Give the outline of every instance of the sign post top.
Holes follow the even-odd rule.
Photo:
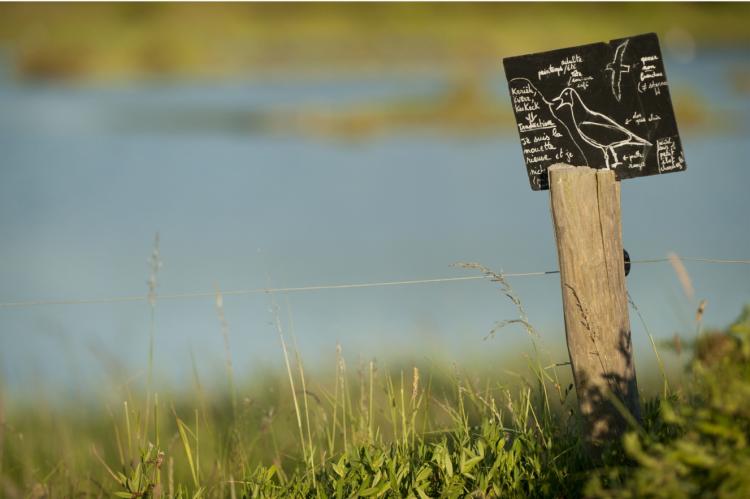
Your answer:
[[[617,180],[684,170],[686,165],[672,105],[664,66],[657,36],[652,33],[632,37],[527,55],[505,58],[503,62],[524,157],[532,190],[548,189],[548,168],[557,162],[614,170]]]

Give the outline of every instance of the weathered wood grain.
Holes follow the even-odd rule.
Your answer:
[[[551,208],[558,253],[567,342],[580,409],[584,419],[588,440],[595,449],[607,441],[622,435],[628,425],[621,409],[626,408],[636,420],[641,419],[635,368],[633,358],[624,270],[620,208],[620,189],[612,171],[565,165],[553,165],[549,171]]]

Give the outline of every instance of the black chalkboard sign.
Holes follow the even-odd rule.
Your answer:
[[[618,179],[623,179],[686,170],[684,155],[673,111],[665,70],[657,36],[652,33],[610,41],[503,59],[524,158],[533,190],[548,189],[547,167],[557,163],[613,169]]]

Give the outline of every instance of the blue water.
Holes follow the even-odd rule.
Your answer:
[[[450,137],[431,132],[402,130],[356,141],[312,137],[292,132],[257,133],[220,126],[161,128],[149,119],[186,110],[226,114],[314,105],[346,109],[349,105],[436,93],[447,85],[441,76],[318,82],[163,83],[105,86],[23,85],[6,76],[0,83],[0,302],[141,295],[147,293],[148,260],[155,231],[161,234],[160,294],[239,289],[474,275],[450,266],[456,261],[478,261],[493,269],[516,273],[557,268],[547,195],[529,190],[516,135]],[[733,68],[750,68],[749,51],[705,51],[688,63],[666,60],[672,91],[692,91],[714,111],[731,117],[732,126],[716,130],[683,130],[688,172],[626,181],[622,187],[624,244],[634,259],[662,257],[671,250],[687,256],[750,259],[748,213],[750,97],[733,92],[728,75]],[[275,296],[287,332],[293,330],[307,363],[329,365],[337,340],[350,358],[415,359],[436,355],[458,360],[498,357],[528,343],[523,331],[510,327],[489,343],[482,339],[497,321],[516,317],[514,307],[490,282],[472,281],[431,285],[295,293]],[[0,309],[0,371],[4,384],[14,390],[33,384],[79,390],[98,389],[122,379],[114,371],[142,376],[148,356],[149,308],[145,302]],[[204,375],[222,375],[223,342],[212,298],[199,298],[156,303],[156,366],[160,377],[176,385],[189,381],[191,348]],[[273,298],[262,294],[224,298],[234,360],[239,377],[283,362],[274,325]],[[669,264],[635,266],[627,284],[649,327],[658,338],[693,334],[694,303],[687,300]],[[726,326],[750,300],[750,267],[686,263],[699,299],[707,298],[706,323]],[[559,279],[551,275],[510,280],[551,351],[564,345]],[[639,364],[652,363],[642,325],[632,317]],[[487,76],[488,85],[507,101],[502,71]]]

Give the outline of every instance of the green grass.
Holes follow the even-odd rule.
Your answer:
[[[117,491],[124,497],[140,497],[147,492],[164,497],[299,496],[342,496],[386,493],[393,497],[425,494],[433,497],[439,490],[463,491],[476,488],[522,492],[550,490],[567,482],[567,473],[543,465],[556,454],[564,455],[577,442],[573,431],[562,430],[572,423],[562,411],[544,413],[539,395],[532,386],[514,387],[487,379],[482,381],[447,366],[386,369],[368,361],[353,372],[340,358],[325,388],[309,376],[306,391],[301,390],[301,370],[292,369],[296,392],[296,403],[284,372],[238,391],[262,398],[243,399],[235,412],[229,392],[212,399],[198,389],[191,395],[173,401],[160,394],[146,405],[144,392],[114,407],[70,407],[65,411],[44,411],[39,404],[7,412],[2,461],[2,481],[8,498],[43,490],[52,497],[68,497],[76,493],[106,497]]]
[[[0,399],[0,495],[4,497],[442,497],[746,497],[750,491],[747,469],[750,464],[750,307],[726,332],[703,333],[690,347],[695,351],[680,384],[644,402],[644,422],[607,448],[601,460],[591,460],[583,444],[568,368],[545,361],[529,322],[515,321],[525,327],[535,345],[522,378],[499,374],[503,365],[479,375],[442,362],[412,366],[382,366],[368,360],[351,367],[338,347],[335,364],[329,373],[306,373],[290,334],[277,322],[287,372],[265,373],[249,384],[233,378],[229,332],[222,329],[227,348],[227,387],[221,394],[206,390],[196,367],[191,392],[159,393],[155,386],[126,384],[103,401],[49,407],[42,397],[21,403]],[[223,326],[223,304],[217,291],[217,312]],[[512,301],[517,299],[509,287],[502,289]],[[662,380],[657,380],[655,392],[660,393]]]

